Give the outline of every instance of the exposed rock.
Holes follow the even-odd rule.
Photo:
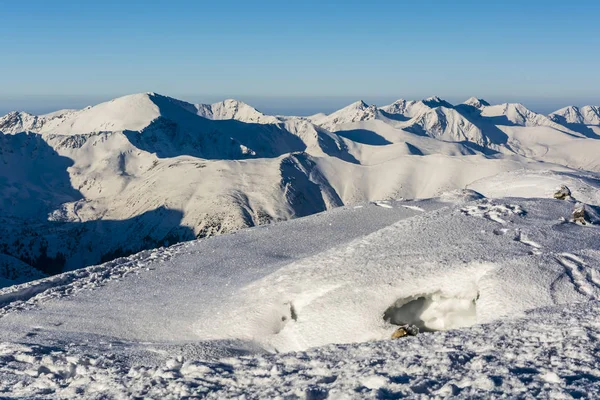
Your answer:
[[[579,203],[575,207],[573,211],[572,216],[573,222],[578,223],[582,225],[586,225],[591,224],[590,216],[587,212],[584,204]]]
[[[419,328],[414,325],[412,325],[406,324],[408,325],[403,325],[394,331],[391,337],[393,339],[398,339],[407,336],[416,336],[419,332]]]
[[[561,185],[559,189],[554,193],[553,197],[556,199],[562,200],[566,200],[572,197],[570,189],[565,185]]]

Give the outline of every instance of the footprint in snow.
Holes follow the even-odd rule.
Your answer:
[[[536,242],[527,238],[526,234],[525,234],[520,230],[516,230],[516,234],[514,238],[514,240],[532,248],[531,253],[537,255],[543,254],[541,250],[542,246]]]
[[[600,288],[600,277],[597,272],[588,265],[580,258],[573,254],[567,253],[562,253],[555,255],[556,260],[564,267],[566,274],[577,291],[582,294],[593,298]]]
[[[465,207],[460,210],[463,214],[491,220],[504,225],[508,222],[504,219],[502,219],[515,215],[525,215],[526,213],[522,207],[518,205],[505,204],[498,205],[490,203],[486,204],[482,204]]]

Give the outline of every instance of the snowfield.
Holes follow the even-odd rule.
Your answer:
[[[400,100],[382,108],[359,101],[333,113],[303,117],[267,115],[237,100],[195,105],[152,92],[127,96],[80,110],[63,110],[39,116],[17,111],[0,118],[0,397],[29,399],[220,398],[386,399],[391,398],[599,398],[600,394],[600,117],[598,106],[566,107],[545,117],[519,104],[492,105],[475,97],[455,106],[437,97],[414,101]]]
[[[490,199],[468,190],[450,193],[439,199],[415,201],[388,201],[359,207],[344,207],[312,216],[164,248],[3,290],[0,324],[0,388],[3,396],[26,398],[97,398],[146,397],[176,398],[188,396],[227,397],[369,398],[473,396],[592,397],[600,396],[600,361],[597,355],[600,331],[600,239],[598,226],[570,222],[576,201],[514,198]],[[418,336],[390,340],[396,325],[409,322],[422,328]]]

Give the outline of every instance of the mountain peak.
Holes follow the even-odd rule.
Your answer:
[[[229,98],[224,100],[221,102],[227,104],[248,105],[248,104],[240,100],[238,100],[233,98]]]
[[[197,114],[205,118],[216,120],[226,120],[233,119],[244,122],[251,123],[255,123],[270,124],[279,122],[277,117],[266,115],[244,102],[236,99],[226,99],[226,100],[212,104],[199,104],[195,106]]]
[[[561,123],[594,125],[600,125],[600,107],[596,106],[585,106],[581,107],[573,106],[568,106],[551,113],[549,116],[553,121]]]
[[[442,106],[444,107],[451,108],[452,106],[450,103],[444,100],[437,96],[432,96],[422,101],[422,103],[429,107],[433,108]]]
[[[462,104],[464,104],[472,106],[476,108],[480,109],[486,106],[490,106],[490,103],[482,99],[475,97],[471,97]]]
[[[326,129],[331,129],[340,124],[365,121],[379,118],[379,109],[374,105],[369,105],[362,100],[359,100],[337,111],[325,116],[319,116],[310,120],[312,122]]]
[[[365,109],[369,107],[369,105],[365,102],[363,100],[359,100],[355,102],[344,108],[361,109]]]

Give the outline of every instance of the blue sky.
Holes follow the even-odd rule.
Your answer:
[[[0,83],[0,110],[21,109],[39,112],[66,107],[80,107],[129,93],[152,91],[192,101],[214,101],[229,97],[240,98],[267,111],[309,113],[319,109],[328,111],[360,98],[380,105],[398,98],[424,98],[435,94],[455,102],[474,95],[493,102],[518,101],[545,112],[569,104],[600,103],[600,39],[600,1],[417,1],[231,1],[143,1],[5,0],[2,4]]]

